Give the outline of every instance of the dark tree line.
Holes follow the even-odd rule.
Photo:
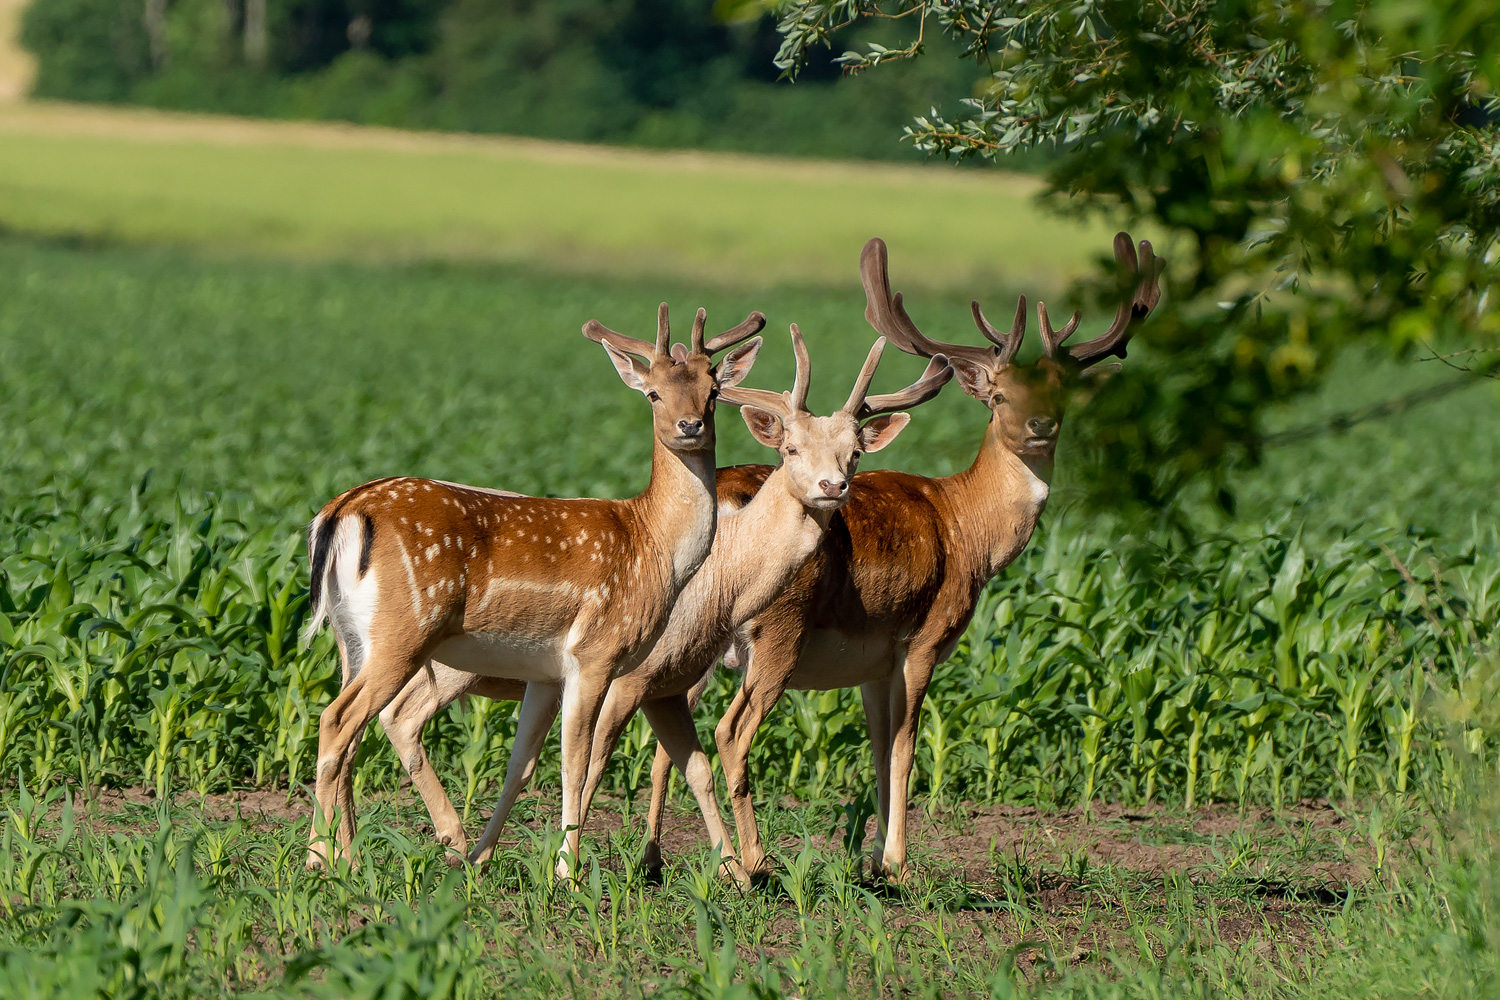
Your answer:
[[[774,59],[782,38],[761,3],[719,4],[706,0],[33,0],[23,25],[23,42],[39,58],[37,96],[276,116],[330,118],[394,126],[521,134],[578,140],[839,156],[920,158],[925,155],[898,141],[913,108],[953,106],[970,93],[978,70],[953,58],[877,78],[844,80],[832,58],[814,59],[795,88],[782,80]],[[850,34],[851,43],[875,41],[889,32],[880,26]]]

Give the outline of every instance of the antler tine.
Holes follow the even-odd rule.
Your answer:
[[[711,355],[740,342],[759,332],[764,328],[766,321],[764,314],[759,311],[752,311],[744,321],[727,331],[708,340],[703,348],[704,352]]]
[[[999,352],[995,360],[1001,363],[1010,363],[1018,352],[1023,339],[1026,327],[1026,297],[1022,294],[1018,300],[1018,305],[1011,330],[1006,334],[1001,334],[987,320],[977,300],[971,301],[971,310],[976,324],[983,334],[997,346]]]
[[[810,361],[805,343],[796,324],[792,324],[790,330],[796,362],[796,373],[793,390],[782,392],[750,388],[739,385],[721,387],[719,399],[728,403],[742,406],[749,405],[770,411],[785,419],[800,411],[806,411],[806,398],[810,377]]]
[[[668,305],[665,301],[658,306],[657,329],[655,348],[657,356],[665,358],[669,356],[670,350],[670,329],[668,317]]]
[[[874,237],[866,243],[861,254],[861,277],[867,298],[866,319],[875,330],[904,352],[929,358],[939,354],[967,359],[986,364],[991,363],[996,355],[993,348],[945,344],[930,339],[920,331],[905,310],[901,293],[892,293],[889,284],[887,250],[884,241]]]
[[[719,399],[723,402],[740,406],[754,406],[774,413],[784,418],[791,416],[792,411],[785,394],[768,390],[750,388],[738,385],[721,387]]]
[[[655,357],[655,347],[651,343],[619,333],[606,327],[597,320],[592,319],[583,324],[582,331],[585,336],[597,343],[606,343],[618,350],[635,355],[648,362]]]
[[[856,411],[856,417],[861,420],[881,414],[906,410],[932,399],[954,375],[954,370],[946,356],[939,354],[933,356],[920,379],[898,392],[867,397]]]
[[[810,387],[810,359],[806,344],[796,323],[790,325],[790,330],[795,360],[795,371],[794,386],[788,399],[792,412],[807,411],[807,399]]]
[[[707,353],[704,349],[704,335],[706,320],[706,310],[700,306],[695,315],[691,332],[691,350],[695,353]]]
[[[863,404],[887,342],[886,338],[882,336],[875,341],[869,352],[848,399],[841,411],[856,415]]]
[[[1115,237],[1114,250],[1117,263],[1140,278],[1130,300],[1121,303],[1109,328],[1101,335],[1085,343],[1074,345],[1067,350],[1076,364],[1085,365],[1112,354],[1124,359],[1132,326],[1146,317],[1160,300],[1159,277],[1165,265],[1165,260],[1155,255],[1151,243],[1146,240],[1139,241],[1139,254],[1128,233],[1120,232]]]
[[[1039,301],[1037,307],[1041,337],[1043,342],[1044,350],[1047,357],[1054,357],[1057,350],[1064,341],[1076,331],[1081,318],[1081,312],[1075,311],[1067,324],[1060,330],[1054,330],[1051,325],[1049,316],[1044,302]]]

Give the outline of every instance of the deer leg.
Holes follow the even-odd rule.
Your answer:
[[[717,727],[715,737],[725,775],[740,841],[742,865],[753,874],[766,870],[766,855],[759,836],[749,782],[748,758],[754,738],[761,724],[782,693],[796,656],[769,656],[759,648],[746,673],[746,678]],[[767,669],[757,669],[764,663]]]
[[[561,824],[564,836],[556,871],[560,878],[578,877],[577,865],[583,810],[583,793],[591,757],[594,731],[610,685],[611,672],[607,664],[583,664],[562,690],[561,773],[563,792]]]
[[[421,662],[412,650],[394,654],[376,650],[322,713],[319,720],[319,743],[315,790],[315,812],[307,864],[310,870],[332,863],[346,854],[355,830],[355,814],[352,790],[352,768],[360,737],[368,723],[390,702],[418,669]],[[320,826],[335,824],[335,806],[338,806],[336,841],[331,843],[320,831]]]
[[[647,827],[648,837],[643,856],[643,864],[648,872],[658,873],[662,866],[662,859],[660,841],[672,761],[671,757],[659,738],[653,762],[651,799],[647,815]],[[709,670],[688,692],[689,711],[697,708],[713,670]]]
[[[387,737],[397,752],[400,760],[426,805],[439,842],[455,850],[460,861],[467,848],[466,839],[459,816],[432,768],[421,739],[423,729],[429,720],[474,686],[480,677],[431,661],[418,671],[379,716]]]
[[[634,714],[639,703],[638,693],[628,676],[611,684],[599,713],[594,731],[581,802],[580,826],[586,819],[587,814],[609,762],[610,757],[624,729]]]
[[[877,806],[876,811],[876,836],[870,847],[875,866],[880,864],[888,834],[888,821],[890,806],[891,772],[891,679],[885,678],[860,685],[860,691],[867,722],[876,779]]]
[[[530,779],[546,735],[558,713],[562,698],[561,684],[532,682],[526,685],[502,793],[484,830],[470,854],[470,862],[477,865],[490,859],[500,833],[517,798]]]
[[[657,735],[660,747],[666,749],[672,760],[683,773],[702,814],[712,845],[719,852],[723,872],[743,888],[749,888],[751,878],[734,855],[728,834],[718,810],[712,768],[698,738],[688,697],[684,694],[646,702],[641,707]]]
[[[936,663],[936,651],[930,647],[909,647],[890,683],[889,712],[894,725],[890,743],[889,771],[890,803],[887,815],[887,833],[881,865],[887,878],[899,884],[907,875],[906,824],[910,782],[921,706]]]

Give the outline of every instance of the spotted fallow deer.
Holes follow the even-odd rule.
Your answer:
[[[537,704],[555,699],[561,704],[564,849],[559,871],[577,854],[577,830],[594,726],[610,682],[638,666],[663,630],[676,597],[708,555],[716,526],[714,409],[717,395],[746,376],[762,341],[758,337],[730,351],[716,367],[710,355],[748,339],[765,325],[760,312],[705,343],[703,309],[694,318],[690,349],[671,346],[666,303],[660,305],[655,344],[616,333],[591,320],[583,333],[603,345],[623,381],[651,400],[654,440],[650,483],[632,500],[544,499],[415,478],[379,479],[341,495],[318,512],[309,533],[313,603],[309,634],[327,617],[335,631],[343,669],[343,688],[320,717],[314,820],[308,864],[315,868],[345,855],[355,828],[352,765],[362,730],[419,671],[432,670],[433,661],[476,674],[528,683]]]
[[[983,586],[1025,549],[1046,502],[1064,404],[1071,394],[1119,365],[1095,363],[1112,354],[1124,358],[1128,338],[1158,301],[1161,261],[1142,240],[1139,254],[1127,234],[1115,238],[1116,262],[1138,279],[1134,291],[1102,335],[1063,350],[1063,341],[1077,329],[1078,315],[1054,331],[1043,303],[1037,305],[1044,355],[1030,366],[1015,363],[1026,325],[1026,300],[1022,297],[1009,333],[997,331],[973,302],[973,319],[992,346],[978,347],[940,343],[921,334],[888,284],[886,246],[878,239],[867,242],[860,259],[869,323],[900,349],[919,356],[947,355],[961,386],[992,412],[984,441],[971,467],[953,477],[929,478],[893,471],[873,471],[854,477],[850,497],[821,544],[783,594],[739,633],[730,658],[744,664],[744,681],[715,731],[734,811],[743,865],[753,872],[766,865],[751,799],[747,759],[758,727],[785,689],[819,690],[860,686],[877,776],[876,866],[894,880],[905,876],[907,798],[920,708],[935,667],[947,659],[967,626]],[[770,472],[764,467],[744,466],[719,475],[718,493],[723,516],[758,493]],[[663,753],[658,749],[648,821],[647,864],[659,864],[659,833],[668,773]]]
[[[736,860],[718,812],[711,769],[697,736],[686,694],[728,647],[735,629],[766,608],[816,548],[835,512],[844,502],[860,456],[887,447],[910,419],[903,411],[933,398],[953,374],[942,355],[933,358],[920,379],[897,393],[866,396],[886,340],[875,343],[845,405],[830,416],[815,416],[806,406],[812,365],[799,329],[791,326],[796,368],[794,388],[786,394],[735,386],[723,389],[720,400],[739,405],[754,438],[777,451],[782,458],[753,500],[720,518],[710,555],[679,596],[660,639],[640,667],[613,682],[597,723],[583,803],[584,818],[620,733],[638,708],[644,711],[667,754],[685,775],[728,873],[743,885],[749,878]],[[431,774],[419,737],[424,723],[462,693],[514,700],[521,695],[516,683],[483,678],[434,663],[432,671],[419,671],[380,717],[423,795],[441,838],[462,851],[463,831],[456,811]],[[485,861],[532,768],[557,702],[538,702],[539,714],[519,728],[503,793],[471,858]]]

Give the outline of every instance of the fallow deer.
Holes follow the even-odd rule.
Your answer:
[[[766,608],[816,548],[836,510],[842,505],[861,454],[884,449],[910,420],[903,411],[934,397],[953,374],[942,355],[933,358],[920,379],[898,393],[866,396],[886,340],[874,344],[846,404],[830,416],[815,416],[807,407],[811,362],[799,329],[791,327],[796,366],[795,386],[789,393],[726,386],[720,400],[739,405],[754,438],[779,452],[782,459],[753,500],[720,518],[710,554],[679,596],[663,633],[642,666],[613,682],[597,723],[583,804],[583,819],[620,735],[637,708],[642,708],[668,755],[685,775],[728,872],[743,884],[749,880],[735,859],[718,811],[710,766],[698,740],[686,694],[724,652],[737,628]],[[518,685],[474,676],[433,663],[433,670],[416,674],[381,719],[422,792],[441,838],[462,850],[463,834],[456,810],[431,775],[419,738],[422,725],[461,693],[518,698]],[[519,726],[503,793],[471,857],[476,862],[487,859],[517,795],[531,772],[557,703],[538,700],[538,714]]]
[[[335,631],[343,669],[343,689],[320,716],[314,820],[308,863],[315,868],[345,855],[355,828],[352,770],[359,737],[368,724],[416,674],[434,661],[477,674],[527,683],[538,703],[555,699],[561,704],[564,850],[560,872],[577,856],[577,830],[594,726],[610,682],[639,665],[663,629],[678,594],[708,555],[716,526],[714,409],[716,396],[745,377],[762,342],[759,337],[732,350],[716,368],[711,355],[751,337],[765,325],[760,312],[705,343],[705,313],[700,308],[692,326],[691,347],[671,346],[666,303],[660,306],[655,344],[620,334],[590,320],[583,333],[603,345],[622,380],[652,402],[654,438],[651,477],[645,492],[630,500],[542,499],[416,478],[381,479],[347,492],[323,507],[309,528],[313,603],[309,634],[327,617]],[[337,841],[328,841],[337,808]]]
[[[869,323],[900,349],[919,356],[947,355],[963,388],[992,411],[984,441],[971,467],[957,475],[936,479],[887,470],[862,473],[853,480],[850,498],[819,547],[783,594],[743,629],[732,653],[744,662],[745,678],[715,732],[733,806],[744,866],[754,872],[766,865],[751,799],[747,760],[757,729],[785,689],[820,690],[860,686],[877,776],[876,866],[894,880],[905,876],[907,798],[920,710],[933,670],[949,656],[969,622],[983,587],[1024,549],[1045,506],[1064,406],[1071,392],[1119,366],[1094,364],[1110,354],[1124,358],[1128,338],[1159,300],[1158,274],[1163,263],[1142,240],[1139,259],[1131,239],[1121,232],[1114,246],[1117,264],[1137,277],[1134,291],[1102,335],[1062,351],[1062,342],[1078,328],[1077,314],[1059,331],[1051,327],[1045,305],[1037,304],[1044,356],[1030,366],[1015,363],[1026,325],[1026,300],[1021,297],[1011,331],[1002,334],[988,322],[976,301],[972,318],[993,346],[977,347],[940,343],[921,334],[889,287],[886,246],[878,239],[867,242],[860,259]],[[721,512],[756,496],[770,472],[765,467],[744,466],[718,477]],[[659,863],[659,831],[668,773],[658,749],[649,819],[648,862]]]

